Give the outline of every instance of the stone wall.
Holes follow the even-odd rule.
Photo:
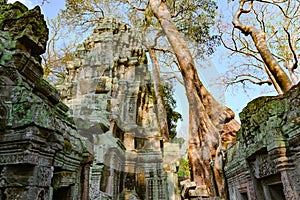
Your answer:
[[[299,97],[300,93],[300,85],[294,87],[284,95],[273,97],[262,97],[250,102],[240,115],[242,127],[237,136],[236,143],[229,148],[227,162],[225,169],[228,181],[230,198],[234,200],[255,199],[265,200],[274,199],[284,199],[288,200],[295,199],[300,199],[300,156],[299,152],[300,148],[300,101]]]
[[[43,72],[40,55],[44,52],[48,36],[48,29],[38,6],[29,11],[22,3],[7,4],[5,0],[0,2],[0,118],[0,199],[6,200],[11,199],[17,200],[32,199],[88,199],[89,166],[93,159],[84,139],[78,134],[72,118],[67,115],[68,107],[61,102],[59,92],[42,79]]]

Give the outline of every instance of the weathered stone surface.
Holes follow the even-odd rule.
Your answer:
[[[68,79],[59,87],[64,101],[70,108],[70,113],[74,118],[77,127],[82,135],[89,138],[94,146],[95,160],[92,167],[90,196],[99,200],[97,195],[113,199],[168,199],[166,174],[163,170],[163,142],[157,124],[153,92],[150,73],[148,69],[146,54],[142,47],[140,35],[126,24],[117,22],[113,19],[105,19],[76,51],[74,60],[69,62],[67,68]]]
[[[249,103],[240,115],[242,126],[237,135],[237,141],[228,151],[227,163],[225,168],[226,174],[228,180],[230,199],[242,199],[247,197],[247,199],[275,199],[274,195],[282,199],[300,199],[300,188],[299,184],[300,180],[299,165],[299,155],[297,152],[300,145],[300,122],[299,118],[300,114],[299,108],[300,104],[299,98],[300,90],[300,85],[297,85],[284,95],[280,95],[275,97],[261,97]]]
[[[164,143],[164,149],[163,166],[164,170],[167,174],[168,190],[168,195],[170,200],[179,200],[180,198],[180,188],[177,186],[179,185],[178,180],[178,176],[177,174],[180,162],[180,145],[176,143]]]
[[[1,1],[0,8],[0,109],[1,113],[0,122],[0,199],[72,199],[87,199],[88,187],[88,182],[81,182],[89,177],[89,164],[93,161],[85,140],[78,134],[72,119],[66,113],[68,109],[65,105],[61,103],[59,93],[42,78],[43,73],[40,56],[45,50],[48,34],[48,30],[44,19],[39,7],[29,10],[22,3],[7,4],[6,1]]]
[[[196,189],[197,186],[195,182],[191,182],[190,180],[187,180],[180,182],[180,185],[183,187],[181,191],[181,195],[183,198],[187,198],[189,197],[188,193],[189,195],[189,190],[191,190],[192,188],[192,190]]]
[[[189,191],[189,195],[191,198],[196,197],[209,197],[207,190],[204,188],[196,188],[195,190],[191,190]]]

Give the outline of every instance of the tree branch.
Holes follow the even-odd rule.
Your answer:
[[[236,12],[233,18],[233,20],[232,22],[235,28],[239,29],[243,34],[248,35],[249,35],[249,27],[243,25],[240,20],[239,17],[240,19],[241,14],[245,13],[249,13],[252,10],[253,6],[253,0],[246,0],[242,0],[240,3],[238,11]],[[250,1],[250,5],[248,9],[244,9],[244,7],[245,3],[249,2]]]
[[[284,30],[288,37],[288,43],[291,51],[293,55],[294,60],[292,69],[294,70],[297,69],[298,65],[298,59],[295,51],[294,50],[293,46],[291,42],[291,36],[287,29],[284,27]]]
[[[272,85],[272,82],[269,80],[263,80],[257,77],[250,74],[240,74],[242,75],[237,75],[233,80],[227,83],[228,85],[232,85],[238,83],[247,81],[252,83],[254,84],[261,85],[265,84]]]
[[[126,0],[126,1],[131,8],[135,10],[142,11],[146,11],[146,8],[141,8],[132,4],[132,2],[130,0]]]

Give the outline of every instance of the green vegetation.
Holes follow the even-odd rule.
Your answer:
[[[175,111],[176,105],[176,101],[174,98],[174,90],[173,86],[169,83],[165,83],[162,87],[162,95],[164,102],[165,106],[164,106],[166,111],[167,117],[167,121],[169,132],[170,139],[174,139],[177,134],[177,133],[176,129],[178,120],[182,120],[182,116],[179,112]]]
[[[190,176],[190,172],[189,163],[188,159],[182,158],[181,157],[180,162],[179,169],[177,173],[178,176],[188,177]]]

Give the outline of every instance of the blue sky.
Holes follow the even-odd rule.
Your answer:
[[[46,3],[40,8],[42,8],[42,12],[46,17],[53,18],[58,14],[59,10],[64,8],[65,2],[64,0],[47,0],[51,3]],[[42,0],[17,0],[20,2],[27,6],[28,8],[32,8],[36,6],[36,5],[40,5]],[[8,0],[8,3],[12,3],[16,1],[16,0]]]

